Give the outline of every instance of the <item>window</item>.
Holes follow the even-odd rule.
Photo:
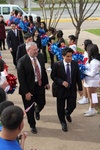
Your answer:
[[[3,11],[2,9],[3,14],[10,14],[10,7],[3,7]]]

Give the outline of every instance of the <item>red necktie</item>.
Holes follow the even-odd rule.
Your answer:
[[[42,83],[41,78],[39,67],[37,63],[36,58],[34,58],[33,61],[34,61],[35,71],[37,75],[38,86],[39,85],[40,87]]]

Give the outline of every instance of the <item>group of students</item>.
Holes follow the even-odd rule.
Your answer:
[[[0,15],[0,47],[1,51],[3,49],[6,50],[5,45],[5,37],[7,42],[8,48],[9,49],[11,53],[13,58],[13,62],[15,66],[17,65],[16,61],[16,57],[17,49],[20,44],[24,43],[23,34],[25,35],[27,33],[31,33],[33,38],[33,42],[36,42],[40,53],[42,50],[42,52],[44,56],[45,63],[47,63],[47,45],[48,47],[48,51],[50,58],[51,62],[51,66],[47,69],[50,70],[51,70],[54,62],[54,55],[50,50],[51,43],[52,44],[58,42],[58,47],[64,47],[65,43],[65,41],[63,37],[63,32],[62,30],[56,31],[56,29],[52,27],[49,27],[49,29],[47,29],[47,26],[45,22],[43,21],[41,21],[41,17],[39,16],[37,16],[35,21],[33,21],[33,19],[31,15],[29,17],[25,16],[23,18],[21,12],[16,11],[18,10],[13,10],[9,19],[5,24],[5,22],[2,15],[1,17]],[[73,50],[76,51],[76,46],[75,42],[77,39],[74,35],[70,35],[68,38],[70,39],[68,43]],[[5,29],[5,25],[11,26],[11,30],[7,32],[7,36],[6,38]],[[45,37],[49,38],[47,42],[42,42],[42,39]],[[2,49],[2,44],[3,44],[3,48]],[[12,31],[14,32],[11,32]],[[57,59],[58,61],[58,58]]]
[[[12,55],[13,59],[13,63],[15,66],[16,68],[17,64],[17,52],[19,48],[19,46],[23,44],[25,38],[22,37],[27,37],[27,34],[31,34],[32,38],[32,41],[36,43],[38,48],[38,51],[43,53],[44,57],[45,63],[47,63],[47,48],[48,46],[48,51],[50,58],[51,64],[48,70],[51,70],[54,62],[54,55],[51,50],[50,48],[53,43],[58,43],[58,48],[63,47],[67,44],[64,43],[66,43],[63,37],[63,31],[61,30],[56,31],[56,29],[50,26],[48,30],[46,24],[43,20],[42,22],[41,19],[38,15],[36,18],[35,22],[33,21],[32,16],[29,16],[29,18],[26,16],[23,17],[23,20],[19,11],[19,14],[17,11],[13,11],[11,16],[7,24],[11,26],[11,30],[8,31],[6,40],[7,42],[8,48],[10,51]],[[77,38],[73,35],[70,35],[68,36],[69,40],[68,44],[76,53],[76,42]],[[19,26],[19,23],[15,20],[19,20],[21,26]],[[33,25],[32,29],[30,31],[30,26],[31,26]],[[26,28],[27,25],[27,30],[25,30]],[[58,56],[57,59],[58,61]]]

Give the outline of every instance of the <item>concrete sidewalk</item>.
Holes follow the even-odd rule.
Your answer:
[[[66,132],[66,133],[61,130],[61,126],[58,119],[56,109],[56,99],[52,97],[51,89],[48,91],[46,91],[46,98],[47,102],[46,105],[41,113],[41,117],[40,121],[37,121],[37,127],[38,133],[35,135],[30,132],[30,128],[25,117],[25,122],[24,131],[27,131],[29,136],[27,138],[25,144],[25,150],[31,150],[31,148],[39,150],[100,150],[100,114],[96,114],[95,116],[86,118],[83,113],[88,109],[88,104],[84,105],[81,105],[77,104],[77,108],[75,110],[72,114],[72,123],[68,123],[68,132]],[[9,69],[9,73],[14,73],[12,74],[17,75],[16,69],[12,63],[12,58],[10,53],[7,49],[6,51],[2,51],[2,55],[3,59],[7,64],[9,66],[8,71]],[[95,43],[100,46],[99,41],[100,43],[100,38],[84,31],[81,31],[79,42],[78,46],[81,46],[84,40],[84,39],[89,38]],[[18,87],[17,87],[15,92],[11,96],[9,93],[8,98],[8,99],[12,101],[17,105],[23,108],[23,106],[21,98],[18,93]],[[66,35],[72,34],[75,30],[64,30],[64,36],[66,39]],[[47,72],[49,77],[50,85],[52,84],[52,80],[50,78],[50,71]],[[48,68],[49,64],[46,64],[46,68]],[[79,94],[77,100],[80,99]]]

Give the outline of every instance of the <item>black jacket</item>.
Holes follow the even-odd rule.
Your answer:
[[[64,87],[63,84],[62,86],[63,81],[67,81],[67,77],[66,75],[64,66],[63,61],[58,62],[60,63],[56,62],[54,63],[51,74],[51,79],[55,82],[57,83],[57,97],[60,98],[66,98],[67,96],[76,97],[77,91],[77,87],[79,91],[82,91],[82,83],[80,78],[80,74],[77,62],[73,61],[71,63],[71,79],[72,83],[69,89]]]

